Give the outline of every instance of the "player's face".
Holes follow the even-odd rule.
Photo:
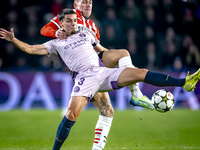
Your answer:
[[[74,3],[75,10],[76,9],[77,9],[83,12],[83,16],[88,18],[88,16],[89,18],[92,12],[92,0],[81,0],[77,3]]]
[[[76,14],[69,14],[65,15],[65,16],[61,22],[60,20],[60,24],[63,29],[66,33],[67,35],[71,35],[76,33],[77,31],[77,19]]]

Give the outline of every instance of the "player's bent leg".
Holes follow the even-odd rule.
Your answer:
[[[144,69],[131,68],[127,68],[123,70],[119,77],[117,82],[118,84],[118,86],[124,86],[138,82],[143,81],[144,81],[144,79],[148,70]],[[130,101],[130,105],[142,107],[152,110],[154,110],[154,107],[151,101],[152,100],[150,100],[145,96],[144,96],[137,98],[133,95]]]
[[[114,111],[114,110],[110,102],[110,99],[108,93],[106,92],[102,93],[98,92],[94,95],[94,97],[91,101],[97,108],[98,109],[100,114],[95,129],[95,136],[93,145],[92,150],[101,150],[105,147],[106,141],[111,125],[113,117]]]
[[[139,82],[143,82],[148,71],[147,69],[130,68],[125,68],[121,73],[119,76],[117,81],[117,85],[120,87],[129,86],[127,85],[133,84]]]
[[[53,150],[60,150],[61,147],[64,142],[67,138],[71,129],[71,128],[74,124],[76,120],[82,111],[85,106],[86,106],[88,102],[88,98],[84,97],[72,97],[70,100],[67,112],[63,119],[58,127],[56,136],[53,148]]]
[[[130,56],[129,52],[127,50],[123,49],[118,49],[120,50],[114,50],[104,51],[102,58],[103,63],[106,67],[110,68],[118,64],[118,62],[120,59],[121,58],[126,56]]]
[[[200,79],[200,68],[198,71],[191,75],[187,75],[187,77],[185,78],[175,78],[169,75],[155,72],[149,71],[147,72],[145,77],[144,82],[155,86],[176,86],[186,88],[184,89],[190,92],[193,91],[197,83]]]
[[[152,109],[154,108],[150,106],[152,105],[147,105],[149,104],[151,100],[148,99],[148,97],[144,96],[140,90],[138,86],[140,85],[137,83],[129,85],[128,86],[132,94],[132,96],[129,103],[130,103],[130,105],[134,106],[138,106],[146,108]],[[118,63],[119,67],[131,68],[135,68],[135,66],[133,66],[132,61],[130,56],[125,56],[127,57],[122,57],[119,61]]]
[[[149,70],[146,74],[144,81],[146,83],[156,86],[160,87],[165,86],[176,86],[181,87],[183,86],[185,82],[185,78],[175,78],[171,76],[166,74],[160,73],[150,71]]]
[[[66,116],[69,120],[76,121],[76,120],[84,108],[88,103],[89,98],[81,96],[75,96],[71,97],[71,98],[69,102],[68,108],[66,114]]]
[[[116,65],[118,62],[119,67],[131,68],[135,68],[135,66],[133,66],[132,61],[130,57],[129,52],[126,50],[123,49],[119,50],[115,50],[105,51],[103,55],[103,62],[105,66],[110,67]],[[145,95],[144,97],[138,86],[140,84],[136,83],[128,86],[132,94],[132,97],[130,101],[130,104],[134,106],[138,106],[145,107],[146,109],[146,104],[141,103],[140,105],[139,101],[150,101]]]
[[[113,118],[114,112],[114,110],[111,104],[110,99],[108,92],[97,92],[94,96],[92,100],[91,101],[95,106],[98,110],[100,114],[100,115],[108,117]]]

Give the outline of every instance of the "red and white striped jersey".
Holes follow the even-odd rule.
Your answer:
[[[99,42],[100,40],[100,34],[98,28],[95,24],[91,19],[87,19],[83,16],[81,11],[74,9],[75,12],[76,10],[77,20],[77,30],[80,31],[85,31],[85,30],[89,32],[94,35],[96,35],[96,37],[98,40]],[[55,17],[50,20],[50,21],[55,24],[58,28],[60,28],[59,21],[59,20],[58,16]]]

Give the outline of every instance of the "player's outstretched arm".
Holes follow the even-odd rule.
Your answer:
[[[39,45],[30,45],[21,41],[16,38],[15,39],[13,28],[11,28],[10,32],[2,28],[0,28],[0,38],[3,39],[4,39],[11,42],[17,47],[21,50],[29,54],[45,55],[48,55],[49,54],[48,51],[47,51],[45,46],[41,44]]]

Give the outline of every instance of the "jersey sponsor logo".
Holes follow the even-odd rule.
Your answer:
[[[78,42],[73,42],[65,46],[64,49],[69,49],[69,48],[73,49],[82,45],[85,45],[87,41],[88,43],[89,39],[87,38],[83,38],[83,39],[76,41]]]

